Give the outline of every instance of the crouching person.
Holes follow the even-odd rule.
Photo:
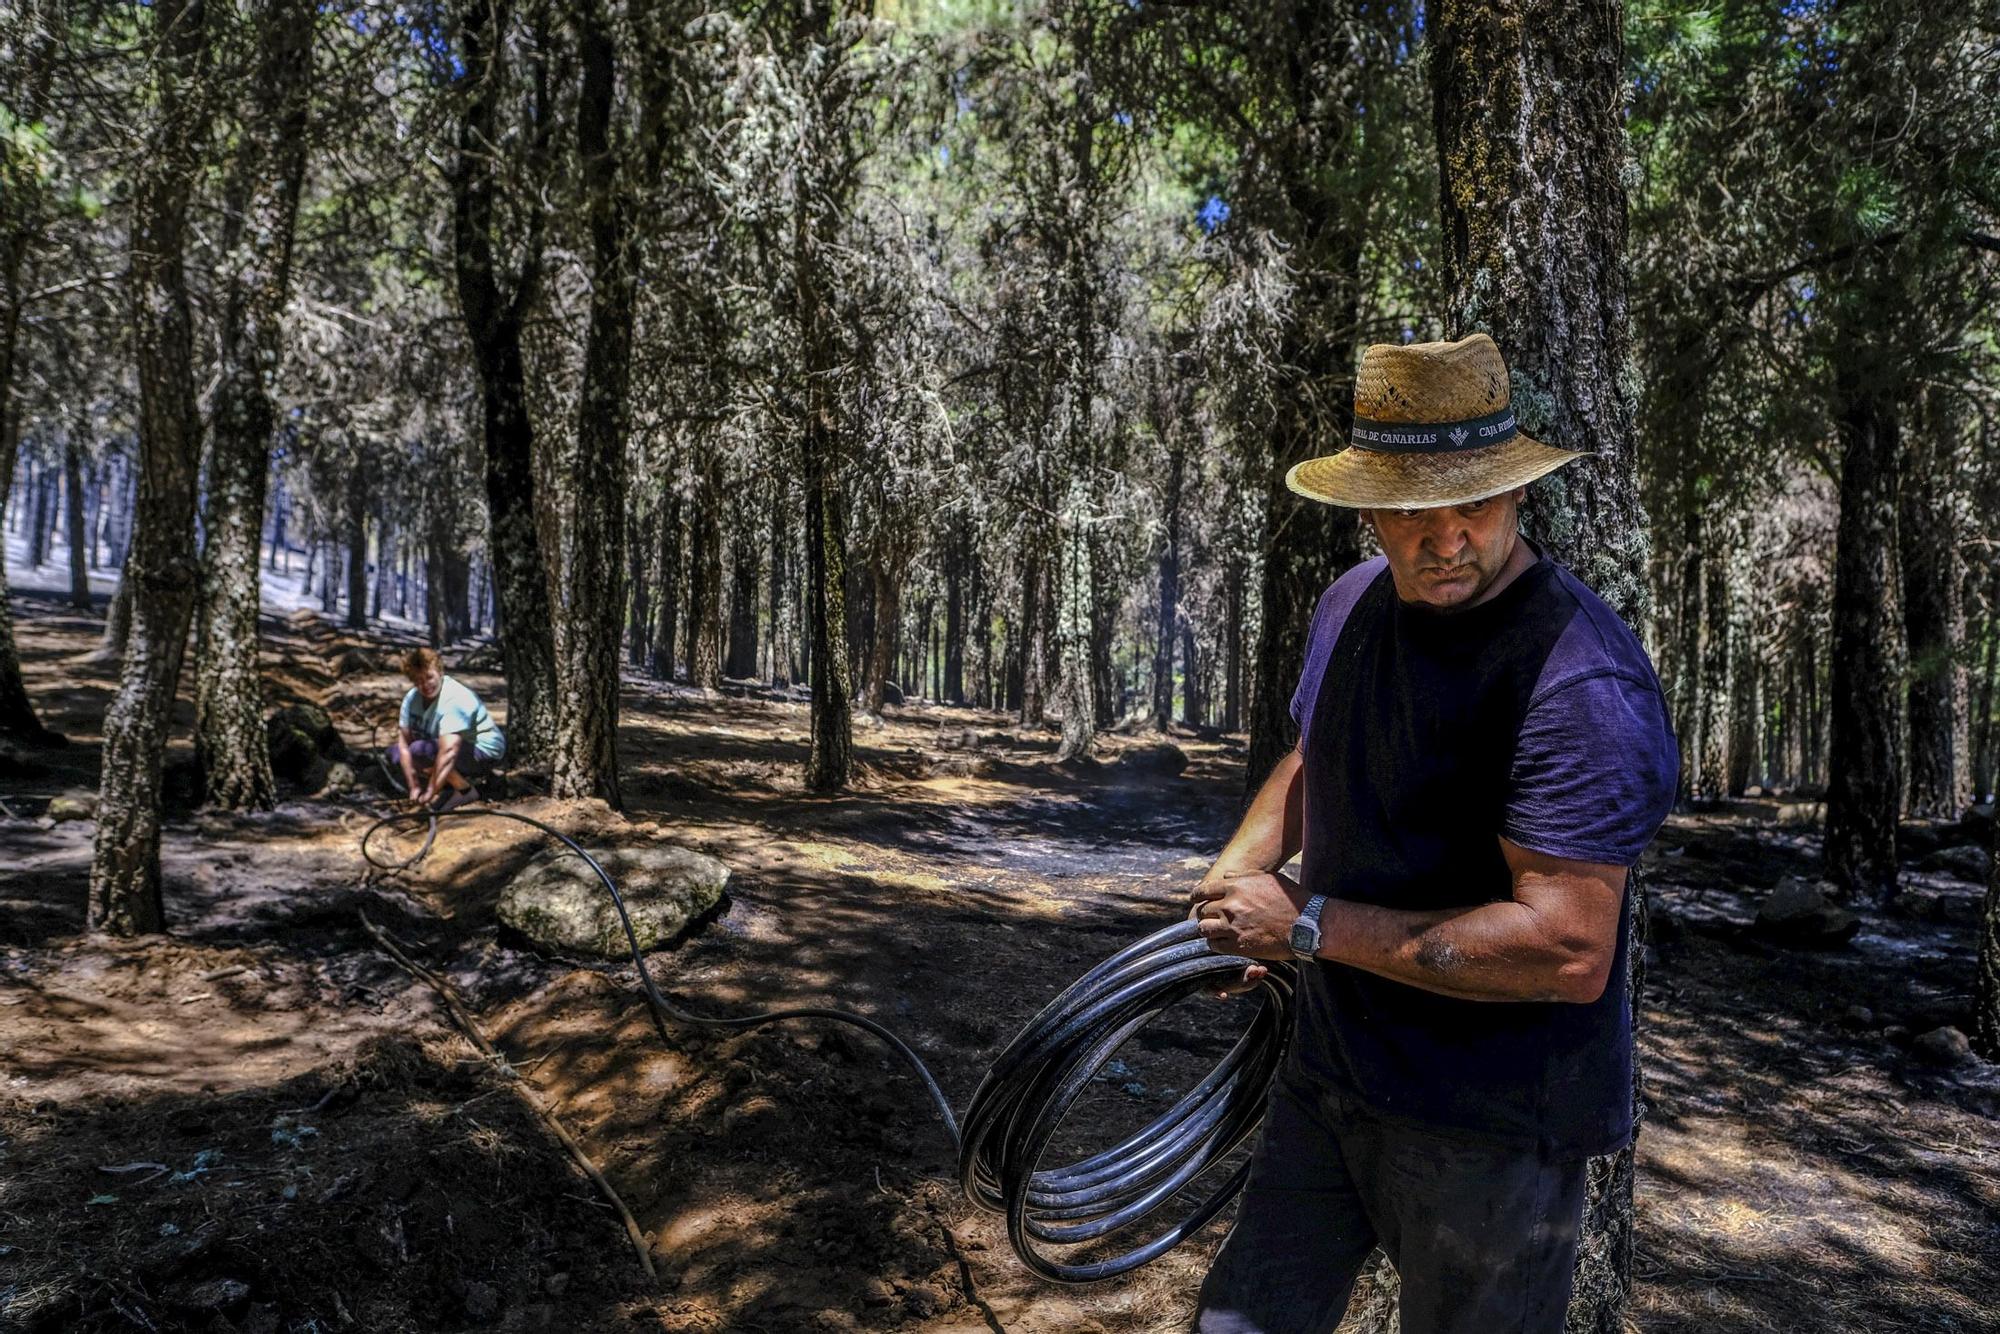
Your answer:
[[[410,799],[442,812],[482,798],[473,780],[490,773],[505,753],[506,738],[477,694],[463,683],[443,673],[439,655],[431,648],[418,648],[402,657],[402,671],[414,683],[402,701],[399,722],[399,741],[385,753],[389,768],[401,775]]]

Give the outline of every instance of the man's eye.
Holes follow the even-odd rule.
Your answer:
[[[1480,513],[1489,503],[1486,499],[1460,506],[1459,510],[1462,515],[1474,515]]]

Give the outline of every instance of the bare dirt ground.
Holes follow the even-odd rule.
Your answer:
[[[32,692],[73,745],[0,762],[0,1330],[703,1330],[1146,1331],[1181,1327],[1222,1224],[1138,1275],[1087,1289],[1053,1290],[1025,1276],[1000,1226],[957,1195],[951,1152],[915,1081],[861,1033],[822,1026],[654,1034],[631,966],[585,967],[540,957],[497,926],[490,909],[498,883],[538,847],[532,832],[491,822],[449,824],[434,853],[407,876],[369,875],[355,848],[376,800],[289,798],[267,817],[174,813],[164,843],[169,936],[117,943],[82,932],[91,822],[37,824],[51,795],[93,783],[110,675],[80,661],[99,625],[33,594],[14,601]],[[1176,735],[1190,765],[1171,777],[1124,758],[1140,740],[1107,738],[1102,765],[1058,769],[1051,734],[1020,732],[1002,715],[912,705],[858,734],[862,782],[838,799],[803,793],[804,705],[757,694],[713,698],[633,680],[624,699],[627,814],[526,796],[517,805],[601,847],[650,823],[733,868],[726,909],[697,936],[651,957],[660,984],[683,1006],[716,1014],[799,1003],[845,1006],[886,1022],[922,1052],[960,1108],[1000,1045],[1056,991],[1109,951],[1167,921],[1233,823],[1242,776],[1240,741]],[[1651,1108],[1642,1143],[1635,1327],[1650,1331],[1987,1329],[2000,1320],[2000,1079],[1991,1067],[1950,1070],[1920,1060],[1910,1036],[1966,1017],[1976,885],[1913,872],[1922,915],[1869,915],[1853,947],[1820,954],[1776,950],[1743,932],[1761,892],[1817,855],[1811,833],[1775,824],[1776,802],[1673,820],[1647,868],[1670,923],[1653,962],[1642,1039]],[[400,696],[386,648],[302,616],[268,622],[271,694],[324,703],[357,748]],[[1248,1008],[1188,1005],[1130,1047],[1075,1124],[1125,1125],[1161,1109],[1212,1065]],[[512,1088],[361,928],[363,912],[455,984],[493,1041],[564,1119],[637,1216],[661,1277],[649,1286],[615,1217]],[[497,707],[505,695],[496,676],[462,672]]]

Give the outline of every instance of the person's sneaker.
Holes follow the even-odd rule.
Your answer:
[[[433,813],[442,814],[471,803],[481,800],[481,796],[476,786],[470,785],[462,789],[452,789],[441,796],[432,806]]]

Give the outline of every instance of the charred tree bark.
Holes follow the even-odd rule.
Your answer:
[[[632,197],[620,171],[627,138],[613,117],[618,78],[617,51],[607,17],[598,0],[577,6],[577,35],[582,74],[577,107],[579,166],[594,270],[573,450],[562,486],[542,490],[562,513],[555,584],[562,611],[555,624],[555,709],[549,755],[551,794],[559,798],[601,797],[615,809],[622,807],[616,750],[624,596],[626,445],[636,288],[631,249]]]
[[[740,535],[734,547],[731,569],[731,593],[726,674],[736,679],[752,679],[759,675],[758,617],[757,596],[759,583],[758,550],[745,536]]]
[[[1618,0],[1573,5],[1547,0],[1447,0],[1431,9],[1429,25],[1450,334],[1456,338],[1483,328],[1499,343],[1513,375],[1513,405],[1523,428],[1538,439],[1592,452],[1533,488],[1526,507],[1526,528],[1634,627],[1646,624],[1648,560],[1636,465],[1635,406],[1620,381],[1631,357],[1625,260],[1623,13]],[[1622,1334],[1634,1246],[1633,1152],[1629,1149],[1591,1163],[1574,1292],[1566,1323],[1571,1334]],[[1639,875],[1628,876],[1630,995],[1643,987],[1644,896]]]
[[[350,478],[347,489],[345,523],[348,554],[345,627],[349,629],[362,630],[366,629],[369,591],[368,491],[358,468]]]
[[[1887,900],[1897,889],[1896,833],[1901,795],[1899,720],[1902,666],[1893,564],[1896,547],[1900,421],[1891,388],[1875,382],[1857,357],[1849,357],[1835,368],[1842,456],[1834,573],[1831,708],[1824,858],[1826,875],[1849,894],[1870,901]]]
[[[1225,621],[1224,634],[1226,654],[1223,729],[1231,734],[1240,729],[1243,712],[1243,633],[1245,572],[1240,558],[1232,556],[1225,567]]]
[[[106,715],[97,825],[89,885],[88,920],[90,927],[123,936],[159,931],[165,927],[159,857],[161,769],[197,585],[194,527],[201,430],[191,358],[194,332],[182,257],[189,203],[209,122],[200,91],[208,44],[202,0],[156,0],[155,114],[134,194],[129,287],[139,390],[140,491],[134,541],[124,580],[133,587],[130,637],[121,667],[119,688]]]
[[[657,607],[649,659],[649,673],[657,679],[672,680],[675,671],[677,622],[680,610],[678,596],[681,549],[682,503],[678,492],[670,489],[663,499],[658,534],[658,566]]]
[[[873,624],[866,676],[864,707],[867,712],[879,715],[886,703],[886,684],[897,676],[896,657],[902,622],[901,598],[904,570],[890,567],[894,556],[878,549],[869,560],[870,594],[873,611]]]
[[[283,315],[288,295],[295,224],[305,173],[314,8],[308,0],[265,0],[253,19],[259,48],[248,112],[238,130],[238,152],[230,170],[223,230],[225,284],[207,471],[202,582],[197,616],[196,747],[207,804],[231,810],[268,810],[276,798],[264,722],[264,699],[259,672],[260,545],[276,415],[273,390],[283,353]]]
[[[659,517],[657,505],[628,527],[628,578],[630,594],[630,607],[627,629],[627,660],[632,667],[642,669],[646,666],[651,633],[652,606],[649,561],[656,546],[654,527]]]
[[[1156,429],[1167,429],[1167,464],[1163,516],[1163,545],[1158,564],[1158,600],[1155,647],[1152,666],[1151,727],[1164,733],[1171,721],[1174,689],[1175,634],[1180,596],[1181,526],[1182,495],[1186,458],[1185,444],[1174,424],[1162,413],[1156,416]]]
[[[703,460],[703,478],[698,491],[692,520],[688,594],[689,684],[712,690],[721,686],[723,649],[722,588],[722,535],[720,525],[721,488],[711,460]]]
[[[1056,704],[1061,713],[1062,731],[1056,757],[1058,762],[1087,756],[1096,735],[1096,695],[1092,659],[1092,602],[1095,584],[1089,527],[1090,501],[1085,484],[1078,480],[1072,484],[1059,519],[1055,580],[1056,643],[1059,661]]]
[[[1928,403],[1908,452],[1898,529],[1902,600],[1908,655],[1908,814],[1920,817],[1956,819],[1970,802],[1968,683],[1963,654],[1967,621],[1962,598],[1963,568],[1954,495],[1951,441],[1934,403]]]
[[[0,514],[6,513],[18,457],[19,423],[14,394],[21,313],[25,298],[20,286],[25,260],[40,228],[39,191],[12,169],[10,145],[0,141]],[[0,737],[37,745],[62,739],[40,723],[27,694],[15,640],[4,560],[0,560]],[[57,25],[45,15],[17,49],[21,95],[15,112],[26,124],[35,122],[43,112],[57,53]]]
[[[1973,1046],[1987,1061],[2000,1061],[2000,842],[1996,842],[1992,867],[1980,921],[1976,966]]]
[[[1294,463],[1344,447],[1351,427],[1362,243],[1357,212],[1341,185],[1343,170],[1353,159],[1357,91],[1347,85],[1355,66],[1350,12],[1334,5],[1300,4],[1290,7],[1283,80],[1290,121],[1272,143],[1274,181],[1270,225],[1288,247],[1295,272],[1295,313],[1282,332],[1277,360],[1285,370],[1274,395],[1278,413],[1269,424],[1259,626],[1252,665],[1244,798],[1254,795],[1277,762],[1297,743],[1288,703],[1304,665],[1310,621],[1325,586],[1361,557],[1356,512],[1305,500],[1289,491],[1283,479]]]
[[[954,705],[965,704],[965,580],[970,553],[970,537],[966,530],[958,529],[946,539],[946,591],[941,700]]]
[[[1019,724],[1024,728],[1039,728],[1045,716],[1044,682],[1045,642],[1045,617],[1043,605],[1044,563],[1040,553],[1042,544],[1038,538],[1031,542],[1032,549],[1026,553],[1021,573],[1022,616],[1016,642],[1019,667]]]
[[[509,744],[516,758],[540,757],[553,732],[554,642],[547,573],[535,518],[534,430],[526,399],[523,331],[540,282],[544,212],[533,208],[521,245],[523,260],[510,294],[504,293],[496,247],[498,162],[503,139],[499,106],[506,80],[505,53],[512,5],[506,0],[462,0],[460,32],[465,52],[457,162],[452,174],[454,278],[480,384],[489,528],[488,548],[502,626],[501,647],[507,684]],[[531,130],[531,158],[543,152],[554,109],[547,105],[546,70],[535,69],[536,105],[526,118]]]

